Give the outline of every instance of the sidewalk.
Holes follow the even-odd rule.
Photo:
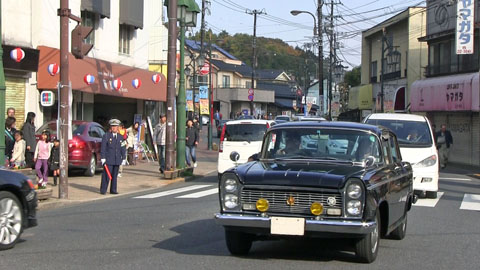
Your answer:
[[[104,199],[145,191],[156,189],[173,183],[182,182],[205,176],[212,173],[216,172],[217,164],[218,152],[205,150],[204,146],[197,149],[197,160],[198,166],[194,170],[194,175],[183,178],[179,178],[172,180],[165,180],[159,172],[158,162],[149,162],[143,161],[134,166],[124,166],[122,177],[118,178],[118,183],[117,183],[119,195],[112,195],[108,193],[102,196],[99,192],[101,177],[100,171],[93,177],[80,176],[77,172],[68,178],[69,183],[68,190],[69,199],[58,199],[58,186],[54,187],[50,185],[53,181],[53,177],[49,177],[49,186],[53,189],[52,195],[51,199],[39,201],[38,209],[42,210],[60,207],[73,204],[87,202]]]

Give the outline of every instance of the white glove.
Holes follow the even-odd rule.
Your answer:
[[[126,164],[127,166],[127,161],[125,160],[123,160],[121,165],[125,166]]]
[[[106,163],[106,159],[101,159],[101,162],[102,166]]]

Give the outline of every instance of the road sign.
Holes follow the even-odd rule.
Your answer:
[[[55,97],[53,92],[51,91],[42,91],[40,101],[41,101],[41,105],[46,107],[54,105],[55,101]]]
[[[248,94],[253,96],[254,95],[254,91],[251,87],[248,91]]]
[[[253,95],[249,95],[248,98],[249,101],[253,101],[254,97]]]
[[[209,63],[205,63],[201,68],[199,72],[201,76],[202,75],[207,75],[210,71],[210,67]]]

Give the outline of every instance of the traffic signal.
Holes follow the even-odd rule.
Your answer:
[[[83,59],[84,56],[88,54],[89,51],[93,48],[93,44],[88,44],[83,42],[89,35],[93,30],[93,27],[89,27],[83,26],[79,24],[72,30],[71,35],[71,53],[78,59]]]

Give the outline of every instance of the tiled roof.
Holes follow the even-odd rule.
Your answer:
[[[263,70],[257,70],[256,73],[258,79],[262,80],[273,80],[275,79],[283,73],[283,70],[265,69]]]
[[[279,97],[295,99],[295,91],[293,91],[289,84],[285,83],[277,83],[261,81],[257,81],[257,89],[267,90],[271,90],[275,91],[275,98]]]
[[[224,61],[212,59],[212,64],[216,66],[219,70],[223,71],[227,71],[236,72],[240,74],[245,77],[251,77],[252,69],[251,67],[242,62],[242,64],[240,65],[231,64],[223,62]]]
[[[185,41],[185,45],[193,50],[198,51],[201,49],[201,43],[198,41],[197,41],[186,39]],[[238,60],[237,58],[229,53],[228,52],[217,45],[216,44],[212,44],[212,48],[220,52],[226,56],[230,59],[234,60]],[[207,49],[208,49],[209,44],[205,42],[204,43],[204,48]]]

